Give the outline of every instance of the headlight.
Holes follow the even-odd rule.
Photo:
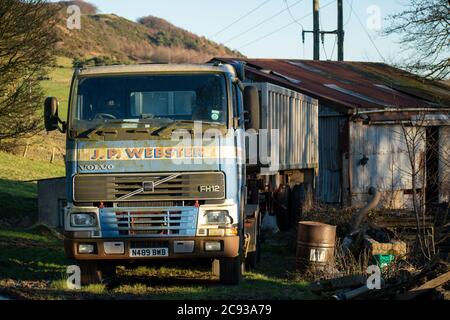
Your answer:
[[[96,226],[96,215],[93,213],[75,213],[71,214],[71,226],[74,227],[92,227]]]
[[[206,224],[215,225],[232,224],[233,223],[233,219],[229,215],[227,210],[209,210],[205,212],[205,222]]]

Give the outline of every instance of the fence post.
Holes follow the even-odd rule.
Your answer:
[[[23,155],[24,159],[27,155],[28,150],[29,146],[29,142],[27,142],[23,153]]]
[[[55,155],[55,147],[53,147],[52,150],[51,158],[50,162],[53,163]]]

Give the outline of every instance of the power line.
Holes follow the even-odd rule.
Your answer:
[[[209,37],[210,39],[218,35],[229,28],[245,18],[272,0],[266,0],[255,8],[251,10],[242,16],[225,27]]]
[[[295,21],[300,27],[301,25],[302,30],[304,29],[303,25],[294,17],[291,11],[288,3],[287,0],[284,0],[284,2],[286,6],[286,8],[289,14],[293,21]]]
[[[260,37],[238,48],[238,50],[239,50],[252,44],[257,42],[274,34],[296,23],[297,22],[293,21],[288,24],[284,25],[270,33]],[[319,8],[321,9],[325,8],[334,3],[336,1],[334,0],[331,1]],[[313,14],[312,12],[306,15],[305,15],[298,19],[296,20],[300,20],[305,18]],[[292,4],[291,8],[293,6]]]
[[[349,22],[351,18],[353,10],[353,8],[354,0],[352,0],[350,6],[350,12],[347,18],[345,23],[344,24],[345,27]]]
[[[381,58],[384,63],[385,61],[385,60],[384,56],[383,56],[373,40],[371,36],[362,22],[358,14],[352,8],[352,12],[353,12],[362,28],[371,42],[377,52]],[[345,1],[349,4],[350,4],[348,0]]]
[[[226,44],[236,39],[249,32],[263,24],[268,21],[278,16],[284,12],[288,10],[287,9],[283,9],[275,14],[255,25],[251,27],[239,34],[235,36],[224,42],[222,43],[225,44]],[[300,0],[289,6],[289,8],[293,7],[300,3],[303,0]]]

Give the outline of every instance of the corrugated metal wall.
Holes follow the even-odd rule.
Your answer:
[[[316,195],[319,200],[326,203],[340,203],[341,199],[342,187],[341,175],[342,171],[342,141],[341,134],[346,121],[346,117],[322,113],[322,105],[319,120],[319,175],[317,180]]]
[[[272,151],[279,149],[279,158],[280,170],[289,170],[317,168],[319,159],[318,152],[318,100],[288,89],[268,83],[251,83],[261,91],[261,129],[279,129],[279,141],[270,141],[270,147]]]
[[[385,205],[395,207],[407,207],[408,197],[404,198],[404,193],[399,191],[412,189],[411,182],[411,167],[404,135],[401,125],[365,125],[359,122],[350,122],[350,150],[352,165],[352,197],[354,204],[366,200],[369,187],[374,186],[380,191],[387,193],[391,192],[395,199],[385,199]],[[418,138],[416,146],[417,162],[419,162],[425,151],[425,140]],[[408,127],[409,132],[417,130],[425,137],[424,128],[418,128]],[[368,158],[367,165],[361,165],[360,161],[365,156]],[[420,188],[422,180],[418,179],[416,188]]]

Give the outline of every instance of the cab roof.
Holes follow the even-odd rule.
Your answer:
[[[88,67],[79,69],[79,75],[83,76],[100,75],[136,74],[155,73],[172,73],[181,72],[179,73],[188,72],[213,72],[230,73],[234,76],[236,76],[234,68],[228,64],[216,64],[211,63],[209,64],[149,64],[127,65],[114,65],[110,66]]]

